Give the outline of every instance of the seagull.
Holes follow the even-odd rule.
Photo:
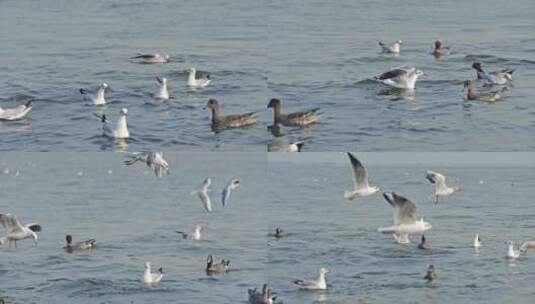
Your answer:
[[[434,192],[435,200],[435,204],[438,204],[438,200],[439,196],[448,196],[460,190],[458,187],[449,187],[446,185],[445,176],[439,173],[431,171],[427,171],[426,176],[427,179],[433,184],[435,184],[435,194]]]
[[[143,282],[147,284],[152,284],[159,283],[163,277],[163,268],[161,267],[159,268],[157,273],[152,273],[151,270],[151,263],[147,261],[146,263],[145,261],[145,268],[143,276]]]
[[[217,100],[210,98],[205,107],[210,109],[212,113],[212,129],[216,130],[223,128],[236,128],[248,126],[255,124],[257,121],[257,112],[252,112],[237,114],[224,115],[220,115],[220,109],[219,104]]]
[[[150,152],[146,153],[136,153],[132,155],[128,155],[129,159],[125,160],[124,163],[126,165],[131,165],[139,161],[145,163],[148,167],[153,169],[156,176],[158,177],[162,177],[164,173],[168,173],[169,167],[168,163],[164,158],[162,152]]]
[[[535,249],[535,241],[533,240],[529,241],[524,241],[519,248],[520,252],[524,253],[528,251],[528,249]]]
[[[279,142],[269,143],[267,147],[267,151],[270,152],[301,152],[302,147],[305,143],[302,141],[297,141],[293,142]]]
[[[390,234],[392,233],[397,242],[401,244],[405,244],[410,243],[409,234],[414,233],[422,233],[432,228],[431,223],[425,222],[422,217],[419,221],[416,215],[416,207],[413,202],[402,196],[398,195],[394,192],[388,193],[384,192],[383,196],[390,205],[395,208],[394,215],[394,225],[389,227],[379,228],[378,231],[385,234]]]
[[[487,73],[483,71],[481,63],[477,62],[472,64],[472,68],[476,70],[477,78],[484,80],[489,84],[504,85],[512,82],[512,75],[515,69],[504,69]]]
[[[156,99],[167,100],[170,98],[167,85],[167,78],[163,77],[156,77],[157,82],[158,80],[159,85],[159,89],[157,93],[154,96]]]
[[[182,235],[183,239],[200,240],[201,240],[202,236],[203,225],[197,224],[193,232],[189,234],[181,231],[175,231],[179,234]]]
[[[278,239],[282,238],[283,236],[284,238],[284,233],[283,229],[279,228],[281,227],[276,227],[275,232],[275,233],[268,235],[271,236],[272,236]]]
[[[256,288],[252,289],[248,289],[248,293],[249,297],[248,302],[250,304],[273,304],[275,301],[277,297],[273,295],[273,294],[270,289],[267,288],[267,284],[263,284],[261,292],[257,291],[257,289]]]
[[[520,253],[519,251],[514,250],[514,245],[512,241],[508,241],[506,242],[507,246],[506,258],[509,259],[515,259],[519,257]]]
[[[137,59],[141,61],[139,62],[146,63],[168,63],[170,60],[170,56],[166,54],[153,53],[143,54],[139,53],[138,55],[131,58],[132,59]]]
[[[94,239],[89,239],[87,240],[74,243],[72,241],[72,236],[70,235],[66,235],[66,245],[62,248],[68,252],[71,252],[81,250],[86,250],[95,248],[95,244],[96,240]]]
[[[37,245],[38,235],[36,234],[42,230],[40,225],[36,223],[27,224],[26,226],[22,226],[18,219],[16,215],[14,215],[7,213],[9,214],[0,214],[0,223],[7,231],[7,235],[0,240],[0,245],[3,245],[7,240],[10,248],[12,243],[17,247],[17,241],[29,238],[33,238],[35,245]]]
[[[205,87],[211,82],[210,75],[207,73],[197,73],[197,72],[195,68],[190,68],[186,71],[188,75],[187,81],[187,85],[194,88],[200,88]]]
[[[210,199],[208,192],[212,190],[209,188],[211,184],[211,179],[209,177],[204,180],[204,181],[200,189],[196,190],[191,193],[192,195],[197,194],[203,206],[207,212],[212,212],[211,200]]]
[[[224,208],[227,204],[231,194],[233,190],[237,189],[240,185],[240,181],[237,179],[232,179],[222,191],[222,204]]]
[[[450,52],[450,47],[444,47],[442,46],[442,42],[438,40],[437,39],[434,43],[434,48],[432,52],[432,53],[435,57],[439,57],[444,55],[448,55]]]
[[[100,115],[94,114],[101,120],[103,127],[103,135],[112,138],[121,139],[125,139],[130,137],[129,132],[127,127],[127,123],[126,118],[128,111],[126,108],[122,108],[120,114],[115,130],[112,130],[109,125],[106,114]]]
[[[478,233],[476,233],[473,244],[474,248],[478,249],[482,246],[482,242]]]
[[[308,281],[309,280],[296,280],[292,282],[300,288],[300,289],[313,290],[325,290],[327,289],[327,285],[325,277],[326,274],[329,273],[329,270],[325,268],[320,268],[319,271],[319,275],[317,279]]]
[[[223,259],[218,263],[214,263],[212,255],[208,255],[207,260],[206,271],[207,275],[218,274],[225,273],[229,271],[230,260],[227,260]]]
[[[430,282],[437,278],[437,274],[436,276],[434,265],[429,265],[425,276],[424,275],[424,279]]]
[[[27,102],[16,107],[12,108],[5,108],[5,109],[0,107],[0,120],[5,120],[9,121],[18,120],[24,118],[32,108],[32,103],[31,101],[27,101]]]
[[[96,93],[92,94],[88,91],[87,90],[82,88],[79,90],[84,100],[89,101],[94,105],[102,105],[106,104],[105,95],[105,93],[108,88],[109,87],[107,83],[102,83],[97,90]]]
[[[467,100],[479,100],[489,102],[495,102],[501,100],[502,98],[500,94],[499,95],[500,91],[486,91],[476,90],[471,80],[466,80],[464,83],[464,98]]]
[[[430,249],[430,248],[427,243],[425,236],[425,235],[422,234],[421,241],[418,245],[418,249],[420,249],[425,250]]]
[[[403,42],[401,41],[403,40],[397,40],[391,45],[387,45],[381,41],[379,41],[379,45],[381,46],[383,54],[384,53],[388,53],[399,54],[400,52],[400,47]]]
[[[351,191],[345,191],[343,196],[347,199],[352,200],[359,197],[363,197],[372,195],[380,190],[379,188],[374,186],[373,187],[369,186],[368,181],[368,173],[366,168],[362,164],[355,156],[348,152],[346,153],[349,157],[353,171],[354,179],[354,189]]]
[[[424,75],[424,72],[413,67],[409,68],[405,68],[401,67],[392,69],[378,76],[373,77],[375,80],[392,87],[400,89],[406,89],[411,90],[415,89],[415,85],[417,80],[420,76]]]
[[[281,113],[281,101],[273,97],[268,104],[267,108],[273,108],[274,118],[274,125],[281,124],[285,126],[294,126],[303,127],[318,122],[320,117],[317,112],[321,109],[319,107],[297,112],[289,113],[285,114]]]

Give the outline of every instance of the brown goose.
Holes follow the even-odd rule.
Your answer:
[[[437,39],[434,43],[434,48],[432,53],[435,57],[439,57],[444,55],[448,55],[450,52],[450,47],[446,47],[442,46],[442,42],[438,40]]]
[[[315,123],[319,121],[319,116],[316,112],[321,109],[319,107],[303,111],[284,114],[281,113],[281,100],[273,98],[270,101],[267,107],[269,108],[273,108],[274,114],[274,124],[281,124],[285,126],[297,126],[301,127],[309,125]]]
[[[211,109],[212,113],[212,128],[233,128],[247,126],[257,123],[256,118],[257,120],[256,112],[252,112],[240,114],[220,115],[220,111],[218,101],[214,99],[209,99],[205,107]]]
[[[499,93],[499,91],[480,91],[476,90],[471,80],[466,80],[464,83],[464,96],[466,100],[479,100],[487,102],[495,102],[501,100],[502,98]]]

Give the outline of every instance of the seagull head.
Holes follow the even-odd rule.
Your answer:
[[[426,74],[421,70],[417,70],[416,69],[415,74],[417,77],[418,77]]]
[[[330,272],[327,268],[322,268],[324,267],[320,268],[319,273],[322,275],[324,275]]]
[[[231,182],[231,188],[234,189],[238,188],[240,186],[240,182],[239,179],[233,179]]]
[[[146,269],[150,269],[151,267],[151,263],[147,261],[146,263],[145,261],[145,267]]]
[[[403,41],[402,40],[398,40],[394,43],[399,44],[401,44],[399,45],[403,44]]]
[[[478,71],[482,71],[482,68],[481,63],[477,62],[475,62],[472,64],[472,68]]]
[[[190,74],[192,73],[196,73],[196,69],[194,68],[189,68],[185,71]]]
[[[203,185],[208,186],[211,184],[211,177],[210,179],[209,177],[205,179],[203,183]]]
[[[442,45],[441,41],[437,40],[436,40],[434,44],[435,45],[435,49],[439,49],[443,46]]]
[[[101,87],[106,88],[110,87],[109,86],[107,83],[103,83],[102,82]]]
[[[67,244],[71,244],[72,242],[72,236],[70,235],[66,235],[66,240]]]
[[[163,56],[165,59],[165,60],[169,61],[170,57],[168,54],[166,54]]]
[[[268,108],[275,108],[280,106],[281,101],[279,99],[273,98],[272,98],[269,103],[267,107]]]
[[[122,108],[121,110],[121,114],[125,116],[126,116],[128,112],[127,108]]]

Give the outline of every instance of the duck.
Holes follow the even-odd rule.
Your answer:
[[[281,113],[281,100],[274,98],[270,100],[267,108],[273,108],[274,118],[274,125],[281,124],[285,126],[292,126],[303,127],[312,124],[319,122],[319,116],[317,112],[321,109],[319,107],[306,110],[298,112],[289,113],[285,114]]]
[[[498,85],[505,85],[511,83],[513,79],[512,76],[515,70],[513,69],[504,69],[487,73],[483,70],[480,62],[474,62],[471,67],[476,70],[477,78],[485,81],[489,84]]]
[[[420,249],[425,250],[430,249],[430,248],[427,243],[425,236],[426,235],[422,235],[421,240],[421,241],[418,245],[418,249]]]
[[[66,238],[66,243],[64,247],[63,247],[67,252],[71,252],[81,250],[86,250],[95,248],[96,239],[89,239],[87,240],[74,243],[72,242],[73,240],[71,235],[66,235],[65,240]]]
[[[188,76],[187,77],[187,84],[189,87],[196,88],[202,88],[207,86],[211,82],[210,75],[211,74],[205,73],[197,73],[197,70],[194,68],[189,68],[186,72]]]
[[[467,79],[464,83],[464,98],[467,100],[479,100],[487,102],[495,102],[501,100],[502,98],[498,91],[480,91],[476,90],[472,81]]]
[[[230,260],[228,260],[222,259],[219,263],[215,264],[212,255],[208,255],[207,260],[206,268],[206,272],[208,275],[225,273],[229,271]]]
[[[6,214],[0,214],[0,223],[7,231],[7,235],[0,239],[0,245],[5,244],[6,240],[9,244],[10,248],[13,242],[16,249],[17,245],[17,241],[30,238],[34,239],[34,244],[37,245],[38,237],[37,232],[41,232],[42,229],[40,224],[35,223],[31,223],[24,226],[21,224],[17,216],[8,213]]]
[[[5,108],[0,107],[0,120],[12,121],[17,120],[23,119],[30,111],[32,108],[32,101],[27,101],[25,103],[13,108]]]
[[[436,279],[437,278],[437,274],[436,274],[434,265],[429,265],[426,273],[424,277],[424,279],[430,282]]]
[[[384,42],[380,41],[378,42],[382,49],[382,52],[385,53],[399,54],[401,45],[403,43],[402,40],[397,40],[391,45],[386,45]]]
[[[267,284],[263,284],[261,292],[257,291],[257,289],[256,288],[252,289],[248,289],[248,293],[249,297],[248,302],[250,304],[273,304],[276,300],[277,297],[273,295],[273,294],[270,289],[267,288]]]
[[[107,88],[108,90],[109,86],[107,83],[102,83],[94,94],[92,94],[87,90],[83,88],[82,87],[79,91],[82,96],[84,100],[91,102],[91,104],[98,106],[107,104],[106,103],[105,95]]]
[[[329,270],[325,268],[320,268],[318,278],[315,280],[309,280],[311,281],[303,280],[294,280],[293,282],[298,288],[308,290],[326,290],[327,288],[326,278],[325,277],[328,272],[329,274]]]
[[[212,113],[212,129],[231,128],[236,128],[248,126],[255,124],[257,121],[257,112],[251,112],[239,114],[220,115],[220,109],[218,101],[215,99],[209,99],[207,103],[205,108],[209,108]]]
[[[151,263],[147,261],[146,263],[145,261],[145,268],[143,276],[143,282],[147,284],[154,284],[158,283],[162,280],[163,276],[163,269],[161,266],[156,273],[152,273],[151,270]]]
[[[442,46],[442,42],[440,40],[436,40],[434,43],[434,50],[433,48],[432,54],[436,57],[447,55],[450,53],[450,47],[446,47]]]

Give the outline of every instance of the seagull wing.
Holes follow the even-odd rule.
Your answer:
[[[402,196],[395,194],[397,193],[392,192],[390,197],[387,192],[383,194],[384,198],[395,208],[394,217],[394,224],[409,224],[414,222],[417,220],[416,215],[416,205],[406,198]]]
[[[0,214],[0,222],[4,228],[10,232],[23,231],[23,227],[20,223],[16,215],[14,215],[7,213],[9,214]]]
[[[367,170],[362,164],[355,156],[348,152],[347,153],[348,157],[349,156],[351,163],[353,171],[354,177],[354,188],[357,189],[368,188],[369,184],[368,183],[368,175]]]
[[[408,74],[408,71],[405,69],[397,68],[386,72],[376,77],[376,79],[381,80],[391,79],[394,78],[398,78],[400,77]]]

